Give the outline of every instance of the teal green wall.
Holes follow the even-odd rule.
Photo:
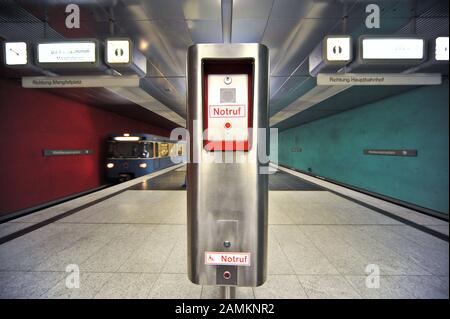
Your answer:
[[[442,85],[422,87],[322,119],[279,132],[279,163],[291,167],[307,171],[309,167],[314,174],[444,213],[449,214],[449,99],[448,79]],[[418,157],[410,157],[363,155],[363,149],[418,149]],[[302,147],[302,152],[294,152],[295,147]]]

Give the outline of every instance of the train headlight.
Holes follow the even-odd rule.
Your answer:
[[[147,163],[140,163],[139,166],[141,168],[146,168],[147,167]]]
[[[107,168],[113,168],[114,167],[114,163],[109,163],[105,166],[107,166]]]

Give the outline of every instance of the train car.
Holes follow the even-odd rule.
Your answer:
[[[107,177],[109,181],[118,182],[126,181],[174,165],[183,161],[185,153],[185,143],[182,141],[175,141],[164,137],[147,134],[133,134],[125,133],[123,134],[112,134],[108,136],[107,143],[107,158],[106,163]]]

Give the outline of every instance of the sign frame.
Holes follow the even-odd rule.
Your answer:
[[[207,130],[209,127],[208,119],[209,115],[209,100],[208,96],[209,84],[209,75],[247,75],[247,110],[246,114],[247,120],[247,138],[244,140],[239,140],[227,141],[223,140],[219,141],[213,141],[208,139],[206,135],[203,140],[203,148],[207,151],[211,152],[220,151],[241,151],[248,152],[252,147],[252,138],[250,133],[253,126],[252,116],[254,107],[253,102],[254,86],[253,88],[254,66],[254,59],[248,58],[244,58],[242,59],[231,59],[227,60],[207,59],[202,59],[203,94],[202,98],[203,106],[203,130]]]
[[[106,38],[104,42],[104,52],[105,52],[104,56],[104,60],[107,65],[113,68],[116,67],[127,67],[132,65],[133,59],[133,46],[132,42],[130,38],[122,37],[109,37],[111,38]],[[108,62],[108,41],[128,41],[129,58],[128,62]]]
[[[247,267],[251,266],[251,253],[249,252],[215,252],[205,251],[205,265],[212,266],[242,266]],[[224,256],[232,257],[231,258],[239,256],[238,258],[240,258],[244,257],[247,261],[248,262],[221,262],[211,261],[210,262],[209,257],[213,255],[217,255]]]
[[[26,76],[22,77],[22,87],[27,88],[81,88],[104,87],[110,88],[115,87],[139,87],[139,78],[137,75],[127,76],[108,76],[110,75],[79,76],[73,75],[75,76]]]
[[[392,85],[440,85],[442,82],[442,76],[438,73],[416,73],[412,74],[390,73],[319,73],[317,76],[317,85],[349,86],[359,86]],[[337,79],[334,81],[331,79],[333,78]]]
[[[86,155],[90,155],[94,154],[94,150],[90,149],[62,149],[58,150],[54,149],[44,149],[43,152],[43,156],[45,157],[58,156],[73,156]]]
[[[327,65],[340,66],[344,67],[346,65],[353,61],[354,55],[353,40],[351,36],[349,35],[328,35],[324,37],[323,42],[322,52],[323,58]],[[329,61],[327,52],[328,50],[328,40],[331,39],[338,39],[340,38],[344,39],[345,37],[349,42],[349,59],[345,60],[330,60]]]
[[[363,152],[364,155],[386,156],[391,156],[410,157],[417,157],[418,155],[418,150],[414,149],[364,149]]]
[[[31,64],[31,53],[30,46],[27,42],[23,41],[5,41],[2,43],[3,55],[3,61],[5,66],[9,68],[17,69],[29,67]],[[7,64],[7,58],[6,47],[7,43],[25,43],[26,50],[26,54],[27,62],[24,64]]]
[[[422,63],[426,61],[428,56],[427,51],[427,43],[424,37],[421,37],[413,35],[361,35],[358,39],[358,61],[363,65],[383,65],[381,66],[390,65],[417,65]],[[423,41],[422,54],[422,59],[367,59],[363,58],[364,54],[363,40],[367,39],[417,39]]]
[[[49,40],[49,39],[37,41],[35,47],[35,64],[40,67],[44,69],[66,69],[89,68],[96,68],[100,67],[100,62],[99,41],[94,38],[84,38],[82,39],[75,39],[53,40]],[[57,44],[59,43],[94,43],[95,47],[95,62],[39,62],[39,44]]]

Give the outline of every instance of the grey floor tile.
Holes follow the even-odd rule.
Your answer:
[[[297,226],[290,226],[273,225],[272,227],[273,233],[278,241],[282,250],[289,261],[296,274],[338,274],[337,270],[329,261],[324,254],[317,249],[311,240],[308,239],[300,230]]]
[[[168,298],[179,299],[199,299],[201,295],[201,291],[202,289],[200,285],[196,285],[190,282],[186,274],[161,274],[150,291],[149,298],[156,299],[164,299]]]
[[[0,298],[38,298],[45,293],[60,281],[65,275],[65,273],[59,272],[12,272],[9,271],[5,272],[0,272]]]
[[[438,299],[448,299],[449,295],[448,277],[430,276],[380,276],[378,288],[374,287],[370,288],[366,284],[366,276],[346,276],[347,279],[352,285],[364,298],[371,299]]]
[[[151,225],[127,225],[123,232],[118,234],[116,233],[114,238],[93,254],[80,265],[81,271],[96,272],[115,272],[120,268],[151,234],[155,227]]]
[[[437,275],[449,275],[449,252],[444,253],[428,249],[416,242],[409,240],[406,238],[393,231],[389,227],[383,226],[360,226],[359,229],[370,237],[376,240],[407,260],[412,262],[427,270],[430,274]]]
[[[202,286],[201,297],[201,299],[223,299],[221,287],[217,286]],[[237,287],[236,290],[236,296],[235,294],[236,299],[254,299],[255,297],[253,291],[251,287]]]
[[[124,272],[137,272],[160,273],[166,264],[166,262],[174,247],[178,237],[178,234],[186,227],[179,225],[154,225],[153,231],[149,235],[126,261],[120,266],[119,271]]]
[[[165,263],[164,267],[162,271],[164,273],[174,273],[187,274],[187,238],[186,229],[183,229],[178,235],[177,241]]]
[[[268,235],[268,270],[267,268],[268,274],[295,274],[295,271],[292,266],[289,260],[283,251],[272,229],[273,226],[269,226]]]
[[[269,192],[269,224],[294,224],[294,222],[287,213],[286,207],[283,204],[283,192]]]
[[[359,294],[365,299],[410,299],[415,297],[409,290],[402,286],[397,277],[398,276],[380,276],[379,281],[379,286],[375,286],[370,282],[366,285],[367,276],[345,276],[348,281]]]
[[[307,296],[297,277],[294,275],[269,275],[266,282],[261,286],[254,288],[255,298],[260,299],[303,299],[307,298]]]
[[[369,234],[363,231],[360,226],[337,226],[331,228],[335,235],[345,241],[371,264],[379,265],[381,275],[429,275],[430,273],[415,262],[400,255],[388,247],[378,241]]]
[[[402,226],[387,226],[389,230],[390,230],[400,235],[413,243],[423,247],[430,253],[435,255],[448,256],[449,254],[449,242],[448,242],[424,232],[410,226],[404,225]]]
[[[147,298],[151,290],[159,275],[155,274],[126,273],[114,273],[100,290],[94,297],[97,299],[143,299]]]
[[[370,262],[352,247],[352,245],[337,237],[331,229],[334,227],[342,227],[340,226],[334,226],[318,225],[314,226],[310,225],[306,225],[302,226],[298,226],[300,229],[314,244],[327,258],[334,267],[338,270],[340,274],[365,274],[365,269]]]
[[[117,236],[118,236],[128,228],[128,225],[98,225],[95,231],[82,237],[77,241],[65,249],[53,255],[49,256],[43,261],[37,265],[33,266],[33,269],[43,271],[43,270],[64,271],[68,264],[75,264],[79,266],[90,257],[100,251],[107,243],[112,241]]]
[[[337,275],[310,275],[308,276],[297,276],[301,284],[309,298],[316,299],[360,299],[361,297],[351,285],[347,281],[343,276]]]
[[[449,297],[448,276],[446,280],[441,277],[435,276],[400,276],[396,278],[400,285],[409,291],[415,298],[422,299],[448,299]]]
[[[80,277],[79,288],[71,288],[67,287],[66,283],[67,277],[60,281],[52,288],[48,292],[41,296],[41,298],[50,299],[90,299],[94,297],[106,283],[112,275],[111,273],[80,273]]]
[[[92,225],[60,225],[52,224],[42,228],[6,243],[0,246],[0,269],[5,270],[22,270],[26,271],[34,269],[43,262],[58,254],[59,252],[69,248],[83,236],[88,236],[95,232],[96,227]]]

